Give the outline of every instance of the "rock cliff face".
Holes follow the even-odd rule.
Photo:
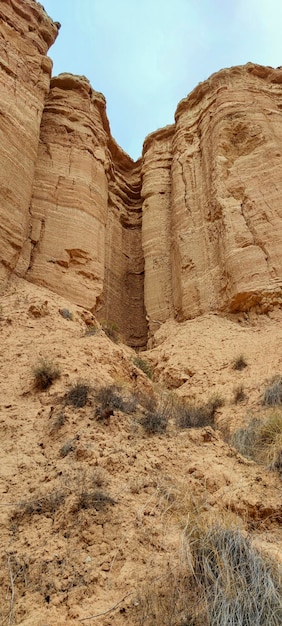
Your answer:
[[[52,61],[45,55],[58,34],[58,26],[46,15],[41,6],[32,0],[2,0],[0,8],[0,125],[1,131],[0,154],[0,245],[0,280],[4,282],[10,272],[16,268],[26,241],[29,235],[30,221],[29,210],[34,178],[34,171],[37,155],[40,126],[44,102],[49,90]]]
[[[282,69],[266,68],[252,64],[220,71],[198,87],[177,106],[174,124],[152,134],[145,140],[142,159],[134,163],[112,139],[106,114],[104,97],[93,90],[86,78],[65,74],[50,80],[52,62],[45,56],[59,29],[34,0],[26,0],[24,8],[20,0],[2,0],[0,11],[1,81],[1,140],[0,151],[1,177],[0,231],[1,277],[3,285],[12,272],[44,286],[97,313],[98,317],[116,322],[126,341],[137,347],[146,344],[148,328],[150,336],[166,319],[186,320],[210,311],[266,310],[282,303],[281,205],[282,175]]]

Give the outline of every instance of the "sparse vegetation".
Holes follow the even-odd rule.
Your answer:
[[[140,356],[136,356],[133,360],[134,365],[141,370],[147,375],[149,379],[152,379],[153,374],[150,366],[146,360],[141,358]]]
[[[160,407],[152,411],[148,411],[141,419],[141,424],[146,432],[149,434],[161,434],[165,432],[167,428],[168,422],[168,415],[166,411]]]
[[[223,405],[223,400],[218,396],[214,396],[204,405],[192,405],[185,403],[179,405],[176,421],[179,428],[197,428],[204,427],[209,425],[214,427],[215,421],[215,417],[217,409]]]
[[[66,308],[61,308],[63,309],[59,309],[59,312],[63,318],[67,320],[72,321],[74,320],[74,316],[72,312],[71,312]]]
[[[90,385],[84,382],[78,382],[73,385],[69,391],[66,396],[66,403],[71,405],[76,408],[81,408],[85,406],[87,402],[90,389]]]
[[[190,542],[194,563],[194,577],[202,592],[205,604],[208,610],[208,624],[224,626],[250,625],[263,626],[278,626],[282,621],[281,585],[277,569],[260,554],[252,545],[248,538],[244,537],[239,530],[225,529],[216,525],[205,532],[199,533],[197,538]]]
[[[121,392],[121,388],[117,385],[109,385],[99,389],[96,395],[97,406],[96,411],[96,418],[99,420],[104,420],[109,418],[113,414],[115,410],[119,410],[123,412],[128,413],[134,412],[137,402],[137,398],[131,395],[130,397],[124,398]]]
[[[52,517],[53,515],[64,502],[65,500],[65,494],[58,491],[51,492],[52,493],[32,499],[32,500],[20,502],[16,508],[13,512],[11,516],[11,522],[19,521],[23,518],[32,516],[37,514],[39,515],[43,515],[47,517]]]
[[[118,326],[113,322],[109,321],[102,321],[101,324],[102,328],[105,333],[114,343],[118,343],[120,339]]]
[[[239,531],[215,526],[205,529],[196,527],[191,529],[187,537],[183,539],[182,556],[177,565],[170,569],[140,592],[136,602],[138,623],[143,626],[250,626],[254,624],[258,626],[278,626],[282,623],[281,582],[278,569],[273,563],[265,559]]]
[[[91,336],[96,335],[99,331],[99,329],[95,326],[88,326],[85,331],[84,336]]]
[[[234,434],[231,441],[232,445],[236,447],[241,454],[258,462],[263,463],[280,472],[280,462],[282,446],[282,414],[276,411],[265,418],[259,419],[255,417],[250,420],[245,426],[237,430]]]
[[[47,390],[54,382],[56,380],[60,377],[60,370],[58,366],[52,362],[45,359],[42,359],[33,369],[34,380],[36,389],[41,390]]]
[[[71,440],[69,440],[65,442],[65,443],[61,448],[59,452],[60,457],[63,458],[67,456],[70,452],[74,451],[75,447],[73,441]]]
[[[65,424],[66,420],[66,416],[61,411],[55,418],[51,426],[50,433],[51,434],[55,433]]]
[[[107,494],[99,490],[95,490],[93,491],[84,491],[80,494],[78,504],[78,509],[86,509],[93,508],[98,511],[106,509],[108,505],[112,506],[116,504],[115,500]]]
[[[234,370],[239,371],[241,371],[246,368],[248,364],[243,354],[240,355],[234,359],[232,366]]]
[[[266,388],[263,395],[262,404],[269,406],[276,406],[282,404],[282,378],[279,376],[275,376],[269,383]]]
[[[234,403],[237,404],[243,402],[246,398],[246,396],[243,385],[239,385],[239,386],[235,388],[234,393]]]

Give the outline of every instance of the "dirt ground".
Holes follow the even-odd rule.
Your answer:
[[[152,381],[135,364],[136,353],[125,345],[112,342],[91,314],[44,289],[14,277],[0,301],[1,360],[0,365],[0,422],[1,432],[0,491],[1,562],[0,569],[0,624],[20,624],[24,626],[66,626],[92,624],[121,626],[141,623],[138,611],[142,589],[165,573],[179,557],[184,534],[199,516],[205,525],[220,521],[252,537],[256,546],[282,564],[282,529],[281,476],[267,467],[244,457],[228,443],[228,435],[253,416],[263,418],[261,399],[268,380],[282,372],[282,312],[276,309],[267,315],[243,314],[226,317],[207,315],[181,324],[171,321],[164,324],[156,334],[153,348],[140,355],[151,365]],[[216,410],[216,427],[179,429],[172,411],[165,433],[148,434],[141,425],[142,412],[155,396],[166,400],[176,396],[200,404],[216,395],[225,403]],[[101,387],[115,384],[127,402],[126,411],[117,406],[109,415],[97,413],[97,393]],[[58,367],[60,375],[48,389],[42,390],[35,388],[34,369],[43,358]],[[87,386],[87,400],[84,406],[77,407],[68,402],[68,393],[78,382]],[[233,395],[240,386],[244,391],[244,401],[235,404]],[[234,369],[234,363],[242,354],[247,366],[241,370]]]

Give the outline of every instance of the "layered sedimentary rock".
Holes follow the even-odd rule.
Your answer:
[[[41,6],[32,0],[1,0],[0,13],[0,122],[1,139],[0,144],[0,255],[1,259],[0,270],[0,280],[3,284],[11,270],[15,269],[25,241],[28,236],[30,223],[29,210],[37,152],[41,119],[45,98],[49,90],[52,63],[46,54],[57,35],[59,25],[52,22]]]
[[[145,303],[152,331],[156,328],[156,321],[163,321],[165,307],[169,315],[181,321],[208,311],[226,311],[247,310],[255,305],[261,310],[282,302],[282,250],[281,246],[282,206],[281,201],[282,179],[282,71],[250,64],[219,72],[200,85],[178,105],[169,146],[166,128],[147,138],[144,148],[144,168],[149,153],[150,165],[146,171],[146,186],[155,189],[156,170],[158,173],[158,203],[162,193],[169,205],[170,235],[167,239],[166,264],[170,269],[164,289],[156,302],[156,284],[163,279],[163,271],[156,266],[152,272],[154,241],[160,229],[160,222],[155,223],[155,228],[148,229],[148,217],[143,216],[143,243],[145,259]],[[163,170],[163,147],[166,142],[167,172]],[[167,218],[160,235],[167,233]],[[153,201],[152,215],[158,204]]]
[[[63,73],[50,81],[51,63],[46,54],[59,29],[34,0],[2,0],[0,10],[1,81],[0,206],[0,278],[3,284],[11,272],[44,286],[95,312],[99,317],[117,324],[125,340],[137,347],[146,344],[148,327],[150,335],[167,319],[185,320],[210,311],[229,312],[256,308],[260,312],[282,303],[282,204],[282,69],[265,68],[254,64],[222,70],[200,85],[177,106],[174,124],[149,135],[145,141],[141,160],[134,163],[112,139],[102,94],[94,91],[86,78]]]

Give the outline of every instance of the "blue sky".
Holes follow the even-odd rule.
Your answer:
[[[62,26],[57,40],[50,50],[49,55],[54,61],[53,75],[66,71],[87,76],[94,89],[103,93],[107,101],[107,112],[113,136],[122,148],[136,160],[141,154],[143,142],[147,134],[173,122],[176,106],[197,84],[224,67],[252,62],[275,67],[282,64],[282,4],[281,0],[40,0],[52,20],[61,22]]]

